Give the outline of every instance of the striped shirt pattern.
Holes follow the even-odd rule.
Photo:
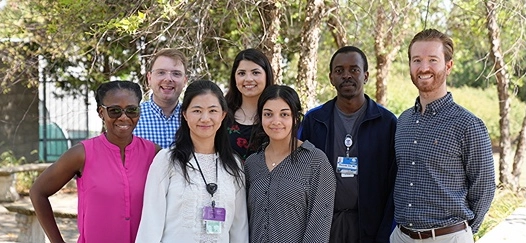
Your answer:
[[[160,107],[152,101],[151,96],[150,99],[140,104],[141,109],[139,122],[133,132],[134,135],[151,141],[157,144],[163,148],[169,148],[171,144],[175,141],[175,134],[181,123],[181,102],[179,102],[171,116],[166,117]]]
[[[467,220],[475,234],[478,230],[491,204],[495,190],[495,175],[491,144],[487,129],[482,121],[474,115],[454,102],[451,93],[429,104],[423,115],[418,97],[414,107],[407,110],[400,115],[395,136],[395,146],[398,169],[394,192],[395,214],[395,221],[407,228],[418,229],[428,229],[449,226]]]

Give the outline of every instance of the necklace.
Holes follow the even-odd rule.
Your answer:
[[[207,192],[213,197],[213,195],[216,191],[218,186],[216,183],[207,183],[207,182],[202,171],[200,167],[200,165],[196,157],[194,152],[192,150],[192,154],[197,165],[200,173],[204,182],[205,183]],[[216,158],[214,153],[214,155],[216,164],[215,169],[215,173],[216,181],[217,183],[218,174],[218,170],[217,165],[218,161],[217,156]],[[212,205],[216,204],[215,203],[213,200]]]
[[[253,122],[255,117],[257,113],[252,114],[254,115],[248,116],[247,115],[243,108],[240,107],[239,109],[242,111],[243,115],[243,121],[241,122],[247,122],[245,121]]]
[[[267,161],[267,163],[269,167],[273,168],[279,165],[285,158],[281,159],[282,160],[277,159],[273,159],[267,158],[268,163]],[[271,162],[274,161],[276,162]]]
[[[277,166],[287,158],[290,154],[291,153],[283,155],[275,154],[275,153],[271,148],[271,151],[266,151],[265,156],[265,161],[269,167],[273,168]],[[268,150],[268,147],[267,148]]]

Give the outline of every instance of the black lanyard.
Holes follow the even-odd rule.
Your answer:
[[[211,196],[213,197],[213,195],[216,191],[218,186],[216,183],[207,183],[205,178],[201,169],[198,161],[196,157],[194,152],[192,152],[194,158],[198,167],[199,171],[206,186],[206,189]],[[217,183],[218,175],[218,160],[216,156],[216,165],[215,169],[216,175],[216,181]],[[215,154],[214,155],[215,157]]]

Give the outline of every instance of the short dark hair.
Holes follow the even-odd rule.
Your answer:
[[[108,92],[115,90],[121,89],[128,90],[132,92],[137,96],[138,102],[140,102],[142,98],[142,91],[140,85],[136,83],[129,81],[112,81],[100,84],[96,90],[95,94],[95,98],[97,105],[97,111],[100,106],[103,105],[102,101],[106,96]]]
[[[418,41],[435,41],[433,40],[440,41],[443,45],[444,53],[444,57],[446,62],[451,60],[453,59],[454,49],[454,44],[452,39],[446,34],[439,31],[435,29],[426,29],[416,34],[411,41],[409,46],[408,49],[408,57],[410,61],[411,59],[411,48],[414,43]]]
[[[290,143],[291,155],[293,159],[293,153],[297,146],[297,134],[303,117],[301,103],[301,101],[296,91],[291,87],[284,85],[271,85],[264,90],[258,100],[255,128],[251,142],[251,148],[256,149],[260,149],[263,144],[269,141],[269,137],[264,131],[261,123],[261,119],[263,112],[263,108],[268,100],[283,99],[287,103],[291,110],[292,120],[291,139]]]
[[[236,76],[236,71],[241,61],[245,60],[253,62],[261,67],[265,71],[266,77],[265,87],[267,87],[274,84],[274,77],[272,67],[267,57],[260,51],[256,49],[250,48],[239,52],[235,58],[231,71],[228,90],[225,96],[227,101],[230,112],[235,112],[241,106],[242,100],[242,95],[236,85],[235,74]]]
[[[172,163],[176,163],[180,165],[185,179],[189,182],[187,167],[190,166],[189,163],[191,156],[194,151],[194,145],[190,135],[190,129],[187,121],[183,118],[181,121],[181,125],[176,134],[176,138],[174,144],[170,150]],[[237,181],[242,184],[241,175],[242,171],[235,159],[233,150],[230,145],[228,138],[228,133],[225,121],[227,119],[223,119],[220,127],[215,135],[214,144],[216,150],[219,154],[220,161],[228,173],[236,177]],[[185,91],[181,107],[181,114],[185,112],[193,99],[197,96],[210,93],[217,97],[218,100],[223,111],[227,111],[228,107],[222,91],[217,84],[208,80],[199,80],[190,83]]]
[[[365,54],[362,50],[357,47],[353,46],[344,46],[336,51],[331,58],[330,63],[330,72],[332,72],[333,62],[337,54],[344,53],[354,52],[359,53],[362,58],[364,62],[364,64],[363,71],[366,72],[368,71],[368,62],[367,58]]]

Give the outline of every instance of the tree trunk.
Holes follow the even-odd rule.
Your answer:
[[[347,39],[347,35],[345,27],[337,16],[340,16],[339,10],[339,6],[333,3],[330,10],[329,11],[327,24],[331,34],[336,44],[338,49],[344,47],[346,44],[348,40]]]
[[[511,156],[511,143],[509,123],[509,119],[510,105],[511,101],[508,94],[509,84],[509,79],[507,73],[500,42],[500,29],[497,22],[496,9],[495,2],[491,0],[486,0],[487,21],[488,35],[491,46],[490,57],[494,63],[495,76],[497,80],[497,86],[499,101],[499,112],[500,118],[499,122],[500,128],[500,141],[499,143],[500,147],[499,172],[499,182],[506,187],[512,186],[511,175],[507,164]]]
[[[388,3],[380,3],[377,8],[376,17],[376,21],[374,29],[374,47],[376,59],[376,95],[375,93],[376,102],[384,106],[387,106],[387,91],[388,75],[391,65],[399,51],[400,50],[401,42],[406,34],[406,30],[397,26],[404,26],[408,21],[407,13],[410,8],[410,5],[400,6],[401,2],[395,3],[389,0]],[[387,5],[390,9],[385,9]]]
[[[280,29],[280,20],[282,13],[281,9],[277,5],[275,0],[271,0],[267,1],[264,1],[262,8],[264,22],[263,25],[265,29],[264,38],[261,46],[264,53],[268,57],[272,67],[274,75],[274,79],[276,84],[282,84],[283,82],[281,62],[282,62],[282,55],[281,53],[282,49],[281,45],[278,41],[279,33]]]
[[[526,155],[526,115],[523,120],[522,126],[518,139],[517,147],[516,150],[513,165],[512,177],[513,181],[512,186],[518,186],[513,189],[517,190],[519,189],[520,183],[521,169],[525,159]]]
[[[301,35],[301,41],[298,68],[298,76],[296,84],[304,109],[310,109],[316,106],[316,93],[317,83],[316,79],[317,67],[317,57],[318,43],[320,35],[320,25],[325,13],[325,6],[323,0],[308,0],[306,11],[305,23],[302,28]]]
[[[385,53],[386,49],[384,39],[386,34],[387,34],[384,30],[385,21],[386,17],[385,15],[385,11],[381,5],[377,11],[377,19],[375,29],[375,33],[374,37],[375,41],[374,47],[376,56],[376,68],[377,72],[376,79],[376,102],[385,106],[386,105],[387,81],[387,76],[388,70],[385,68],[388,61]]]

